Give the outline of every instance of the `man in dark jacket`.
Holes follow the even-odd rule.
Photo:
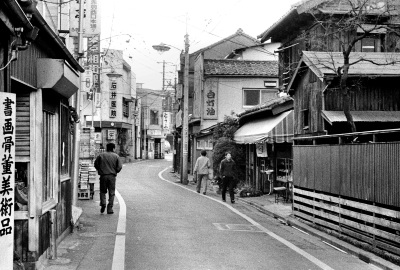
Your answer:
[[[225,203],[226,199],[226,193],[228,186],[229,188],[229,192],[231,200],[231,203],[235,203],[234,194],[235,181],[236,169],[236,165],[234,161],[233,161],[231,157],[231,153],[227,152],[225,156],[227,156],[222,160],[220,164],[220,173],[222,180],[222,199]]]
[[[100,176],[100,204],[101,208],[100,212],[104,213],[106,206],[106,195],[108,189],[109,197],[109,201],[107,207],[107,214],[113,214],[113,204],[115,195],[116,177],[122,168],[122,164],[120,160],[118,154],[114,153],[115,145],[116,144],[110,143],[106,145],[106,152],[100,153],[96,159],[94,165]]]

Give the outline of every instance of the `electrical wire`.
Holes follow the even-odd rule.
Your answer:
[[[1,71],[8,67],[9,64],[10,66],[10,63],[15,59],[11,58],[7,64],[2,68],[0,68],[0,72]]]

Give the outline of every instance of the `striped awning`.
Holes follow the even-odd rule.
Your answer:
[[[279,143],[286,142],[292,142],[293,140],[294,129],[293,124],[294,124],[293,117],[293,110],[290,110],[275,116],[251,121],[245,124],[236,131],[234,135],[234,139],[236,143],[243,144],[253,144],[263,142],[275,142]]]

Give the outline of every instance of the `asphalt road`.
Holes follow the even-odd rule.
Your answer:
[[[229,194],[227,199],[228,203],[222,203],[219,198],[196,193],[175,182],[176,178],[172,177],[167,168],[172,164],[168,157],[166,160],[147,160],[139,163],[125,164],[123,170],[118,176],[117,189],[125,201],[126,207],[125,269],[298,269],[379,269],[350,255],[337,250],[315,238],[301,232],[259,212],[255,209],[239,202],[233,205],[229,204]],[[164,174],[158,174],[164,170]]]

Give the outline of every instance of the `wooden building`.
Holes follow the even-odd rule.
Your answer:
[[[297,67],[304,51],[320,51],[339,52],[343,51],[342,45],[348,46],[350,41],[355,38],[359,37],[365,33],[366,37],[357,42],[352,50],[355,52],[399,52],[399,47],[398,26],[396,23],[400,1],[396,0],[392,1],[383,1],[384,6],[376,9],[373,5],[373,1],[365,0],[365,9],[368,10],[368,16],[363,16],[349,27],[345,26],[341,27],[339,21],[344,19],[344,14],[348,14],[351,9],[349,4],[349,0],[336,0],[332,1],[322,0],[305,0],[294,4],[290,10],[280,19],[257,37],[263,42],[270,40],[273,42],[279,42],[283,45],[276,51],[279,51],[280,75],[281,83],[286,89]]]
[[[339,89],[339,80],[334,68],[343,65],[343,55],[339,52],[320,52],[304,51],[302,57],[289,85],[290,91],[294,98],[295,132],[297,136],[345,133],[348,129],[346,117],[343,112],[342,95]],[[400,83],[400,54],[394,53],[370,53],[355,52],[350,55],[350,61],[354,62],[358,59],[369,59],[374,62],[363,61],[351,66],[349,70],[349,83],[352,87],[351,102],[351,111],[358,131],[376,130],[400,128],[400,94],[396,86]]]
[[[69,99],[79,88],[79,73],[84,71],[67,49],[65,45],[58,35],[53,31],[33,4],[21,8],[20,1],[11,0],[0,3],[1,20],[0,25],[0,48],[1,52],[0,60],[2,68],[0,74],[0,91],[15,93],[17,102],[16,107],[16,182],[15,190],[17,194],[15,202],[14,241],[14,249],[21,258],[25,265],[25,269],[38,269],[43,261],[50,254],[51,248],[69,231],[71,216],[71,155],[72,144],[71,137],[71,108],[69,104]]]
[[[399,158],[400,97],[397,88],[400,79],[399,44],[397,20],[400,1],[360,1],[365,5],[356,13],[351,13],[350,1],[346,0],[325,1],[321,0],[308,0],[298,2],[278,21],[260,35],[261,41],[270,40],[283,43],[279,50],[280,78],[285,90],[294,98],[293,182],[294,186],[293,207],[295,216],[299,217],[354,243],[359,243],[363,248],[383,254],[400,256],[399,219]],[[339,87],[341,72],[344,63],[343,52],[350,45],[354,45],[350,50],[349,68],[347,85],[350,90],[350,108],[358,133],[342,134],[349,130],[343,111],[343,98]],[[352,19],[351,27],[341,28],[341,21]],[[355,44],[349,42],[360,38]]]
[[[292,176],[292,153],[293,131],[293,98],[286,96],[270,100],[263,104],[247,110],[238,115],[239,117],[240,128],[234,133],[234,139],[237,144],[246,144],[246,177],[245,182],[256,189],[266,193],[272,193],[272,187],[276,186],[280,180],[286,180]],[[268,171],[268,176],[265,172]]]

